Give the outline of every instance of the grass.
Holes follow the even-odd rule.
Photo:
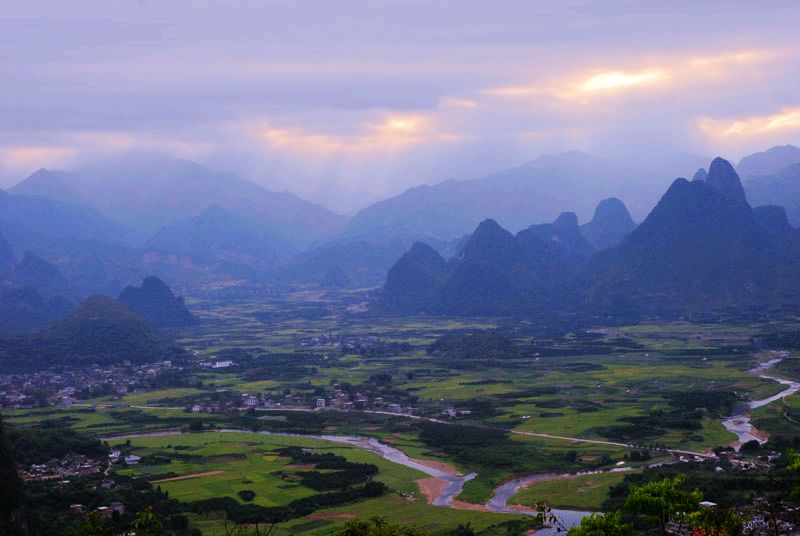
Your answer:
[[[608,472],[596,474],[575,476],[568,478],[539,482],[527,488],[522,490],[511,498],[510,504],[531,505],[539,500],[543,500],[554,507],[575,509],[594,510],[599,510],[611,487],[621,482],[629,472]]]
[[[249,489],[256,492],[254,503],[269,506],[283,505],[293,500],[318,493],[308,488],[284,480],[273,474],[284,469],[292,460],[276,456],[275,451],[284,446],[298,446],[341,455],[354,462],[371,463],[377,465],[380,471],[376,479],[401,492],[417,490],[414,481],[427,476],[422,473],[387,461],[375,454],[356,447],[303,437],[288,437],[241,433],[201,433],[172,436],[154,436],[131,439],[132,452],[140,455],[181,453],[203,456],[200,462],[175,462],[154,466],[137,466],[124,472],[150,477],[168,472],[179,476],[212,471],[222,471],[217,474],[159,483],[172,497],[182,501],[191,501],[214,497],[230,497],[240,500],[237,491]]]
[[[485,368],[458,371],[458,365],[443,366],[440,359],[427,355],[425,348],[444,333],[498,327],[498,319],[427,317],[380,318],[347,313],[344,306],[361,296],[300,291],[291,294],[220,299],[212,293],[191,297],[188,305],[201,316],[204,323],[181,331],[178,343],[198,351],[200,360],[211,359],[224,350],[302,354],[310,351],[338,358],[333,366],[322,367],[300,380],[276,375],[249,379],[240,371],[200,372],[190,380],[201,380],[204,388],[174,388],[126,395],[120,400],[99,399],[95,402],[131,406],[163,404],[219,389],[255,394],[297,389],[299,382],[327,388],[334,380],[365,385],[376,371],[392,374],[394,388],[418,397],[417,405],[435,414],[443,407],[475,399],[492,401],[498,413],[487,417],[468,417],[461,422],[592,439],[604,439],[601,428],[621,424],[620,420],[670,408],[666,393],[724,389],[737,391],[741,398],[762,398],[780,390],[776,383],[759,379],[745,373],[755,363],[755,356],[737,354],[700,357],[688,351],[749,344],[749,338],[775,325],[652,323],[601,329],[607,340],[624,337],[642,346],[638,351],[519,360]],[[421,475],[360,449],[303,438],[225,434],[196,434],[178,437],[146,438],[131,440],[140,453],[170,451],[169,446],[184,445],[205,458],[202,463],[179,463],[128,470],[144,475],[170,471],[181,474],[219,470],[224,473],[161,484],[173,496],[185,500],[227,495],[238,500],[237,490],[253,489],[258,505],[284,504],[311,491],[273,476],[287,461],[268,457],[275,448],[287,442],[334,450],[354,461],[368,461],[381,467],[377,478],[397,491],[417,491],[414,481]],[[499,521],[503,516],[430,507],[421,500],[410,502],[395,494],[336,509],[326,518],[296,520],[281,527],[278,534],[327,534],[345,521],[333,514],[368,516],[380,511],[390,521],[410,523],[434,532],[468,520],[477,529]],[[65,419],[76,428],[98,436],[185,426],[193,416],[179,409],[139,409],[153,420],[137,424],[129,407],[91,411],[67,407],[3,412],[9,423],[24,424],[54,418]],[[542,483],[518,495],[544,498],[560,506],[595,509],[616,473]],[[422,443],[407,422],[391,426],[357,419],[352,423],[340,422],[325,431],[373,436],[392,442],[413,457],[448,461]],[[376,335],[387,341],[410,343],[411,350],[401,355],[377,356],[341,355],[338,348],[301,346],[302,339],[327,334]],[[716,416],[706,415],[699,431],[668,430],[651,441],[678,448],[701,450],[730,443],[735,437],[724,429]],[[574,449],[583,457],[622,459],[627,449],[519,436],[513,438],[560,455]],[[480,476],[467,484],[460,498],[477,504],[487,501],[498,482],[512,475],[499,469],[482,468]],[[783,417],[781,402],[753,411],[754,424],[770,433],[800,434],[800,426]],[[227,414],[202,415],[203,421],[223,428],[229,421]],[[800,395],[786,399],[785,405],[800,421]],[[221,529],[214,520],[192,520],[212,534]],[[308,315],[309,307],[326,308],[331,314],[321,317]],[[581,371],[565,370],[565,365],[589,363],[593,368]],[[566,336],[559,344],[567,350],[575,337]],[[222,459],[220,453],[238,454],[244,458]],[[464,473],[475,468],[457,467]],[[797,325],[787,320],[784,327]]]
[[[286,504],[292,500],[318,493],[295,483],[288,483],[272,473],[285,469],[290,460],[274,455],[277,448],[292,445],[339,454],[354,462],[373,463],[380,468],[375,479],[385,483],[392,491],[386,496],[317,512],[309,516],[283,524],[278,529],[278,534],[327,534],[353,517],[370,517],[379,513],[390,522],[412,525],[429,532],[440,531],[467,522],[480,529],[518,516],[456,510],[428,505],[414,481],[427,477],[423,473],[387,461],[375,454],[357,447],[309,438],[276,436],[242,433],[201,433],[172,436],[154,436],[131,439],[132,451],[141,455],[178,452],[204,456],[203,461],[194,463],[174,462],[170,464],[154,466],[135,466],[122,472],[149,477],[168,471],[181,475],[212,471],[223,473],[158,483],[173,498],[184,502],[213,497],[231,497],[242,502],[236,492],[247,489],[257,492],[254,503],[266,506]],[[194,519],[193,523],[207,535],[224,534],[224,527],[219,521]],[[400,493],[413,493],[417,498],[413,500],[401,497]]]

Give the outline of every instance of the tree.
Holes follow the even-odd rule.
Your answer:
[[[189,430],[193,432],[199,432],[203,431],[204,426],[202,420],[198,419],[194,419],[190,422],[189,426]]]
[[[156,516],[151,507],[148,507],[137,513],[136,517],[132,523],[132,526],[135,530],[137,535],[144,536],[149,536],[158,533],[163,527],[161,520]]]
[[[581,519],[581,524],[569,530],[568,536],[628,536],[633,534],[632,526],[622,523],[622,512],[611,512],[604,514],[592,514]]]
[[[649,482],[640,486],[631,486],[629,495],[625,503],[625,510],[630,513],[641,517],[650,525],[655,527],[665,534],[670,521],[683,522],[689,514],[698,511],[702,495],[699,490],[688,491],[682,490],[685,480],[682,475],[672,478],[668,477],[660,481]]]
[[[2,417],[0,415],[0,533],[7,534],[23,533],[22,528],[25,524],[24,520],[23,485],[17,470],[17,465],[6,435]]]
[[[791,491],[792,497],[796,500],[800,500],[800,455],[791,449],[789,449],[785,452],[788,459],[787,471],[793,481],[792,492]]]
[[[694,536],[740,536],[743,532],[743,519],[731,509],[717,507],[715,508],[704,508],[690,515],[688,522],[691,527]]]
[[[395,525],[387,523],[382,517],[373,517],[368,520],[355,519],[347,522],[343,528],[333,536],[420,536],[423,534],[416,529],[401,525]]]
[[[447,536],[475,536],[475,531],[472,526],[470,522],[465,523],[467,524],[461,523],[454,529],[447,533]]]
[[[94,510],[87,513],[83,520],[81,520],[80,525],[81,529],[89,535],[92,536],[112,536],[114,532],[108,519],[96,510]]]

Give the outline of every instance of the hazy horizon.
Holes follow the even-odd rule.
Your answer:
[[[552,6],[515,2],[494,9],[477,2],[308,4],[301,8],[276,2],[259,3],[193,2],[192,7],[144,1],[31,2],[6,7],[0,23],[7,46],[3,59],[6,86],[0,101],[0,188],[9,188],[40,167],[71,170],[94,161],[133,151],[154,151],[199,162],[215,170],[235,172],[272,190],[285,190],[344,214],[417,185],[477,177],[547,155],[576,149],[638,167],[667,167],[681,155],[723,156],[735,163],[744,155],[777,145],[800,144],[800,106],[795,89],[800,81],[795,34],[800,5],[778,1],[758,5],[711,2],[645,6],[632,2],[577,2]]]

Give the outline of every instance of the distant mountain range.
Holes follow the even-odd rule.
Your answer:
[[[750,208],[738,174],[728,162],[719,158],[713,161],[704,180],[676,179],[646,219],[615,246],[587,255],[586,244],[576,238],[577,220],[573,215],[562,215],[550,226],[532,226],[514,236],[492,220],[481,222],[459,255],[448,263],[423,244],[416,244],[388,273],[384,290],[374,309],[394,312],[418,312],[460,314],[526,314],[546,310],[567,312],[588,311],[603,315],[679,314],[734,307],[753,308],[795,307],[800,296],[800,235],[789,224],[781,207]],[[615,215],[601,230],[583,227],[590,234],[605,235],[607,230],[631,228],[630,216],[613,201],[600,203],[595,224],[605,221],[602,214]]]
[[[77,303],[80,299],[80,293],[55,266],[48,263],[33,253],[27,252],[19,264],[6,274],[6,279],[12,286],[34,288],[45,298],[61,297],[73,303]]]
[[[173,254],[192,257],[195,262],[210,263],[225,261],[247,265],[270,266],[281,256],[286,254],[292,247],[288,240],[262,226],[240,218],[215,203],[198,214],[163,227],[145,243],[142,249],[163,254]]]
[[[521,166],[478,179],[463,181],[450,180],[433,186],[420,186],[366,208],[357,214],[348,225],[346,235],[353,236],[390,235],[398,233],[415,236],[431,236],[441,239],[453,239],[468,233],[482,220],[492,218],[513,231],[524,229],[533,221],[551,221],[564,211],[572,211],[587,220],[600,199],[621,195],[635,202],[634,211],[644,214],[657,200],[660,193],[668,182],[668,175],[660,170],[643,171],[583,153],[574,151],[552,156],[544,156]]]
[[[133,229],[145,234],[152,234],[162,227],[197,214],[213,205],[218,205],[234,213],[241,218],[267,227],[277,232],[294,234],[297,238],[310,239],[344,225],[345,218],[287,192],[273,192],[234,174],[215,172],[193,162],[152,154],[132,154],[71,172],[40,170],[10,189],[11,194],[42,196],[75,204],[90,206]]]
[[[800,163],[800,148],[790,145],[777,146],[763,152],[754,153],[741,159],[736,167],[738,174],[746,179],[749,177],[772,175],[780,172],[791,165]]]
[[[195,163],[151,154],[130,155],[70,172],[40,170],[0,196],[0,231],[14,252],[31,252],[57,268],[82,297],[97,293],[117,295],[125,286],[152,274],[187,288],[223,281],[365,287],[382,283],[389,268],[417,241],[425,242],[447,259],[458,255],[479,223],[490,218],[513,233],[527,230],[550,243],[550,249],[572,268],[583,263],[595,251],[611,248],[634,230],[635,222],[621,198],[628,202],[638,220],[647,215],[671,181],[667,168],[693,169],[702,158],[688,154],[676,160],[642,160],[636,168],[577,152],[542,157],[518,167],[473,180],[448,181],[432,186],[421,186],[367,207],[346,224],[345,218],[290,194],[271,192],[236,175],[212,171]],[[785,145],[743,158],[737,166],[747,198],[755,205],[785,206],[791,224],[800,224],[800,149]],[[707,169],[701,168],[692,180],[707,181]],[[10,264],[0,243],[0,268]],[[755,214],[765,221],[776,215],[762,211]]]

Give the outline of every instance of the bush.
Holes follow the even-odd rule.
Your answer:
[[[249,502],[253,500],[255,498],[256,494],[254,491],[250,490],[242,490],[237,492],[237,493],[242,500]]]

